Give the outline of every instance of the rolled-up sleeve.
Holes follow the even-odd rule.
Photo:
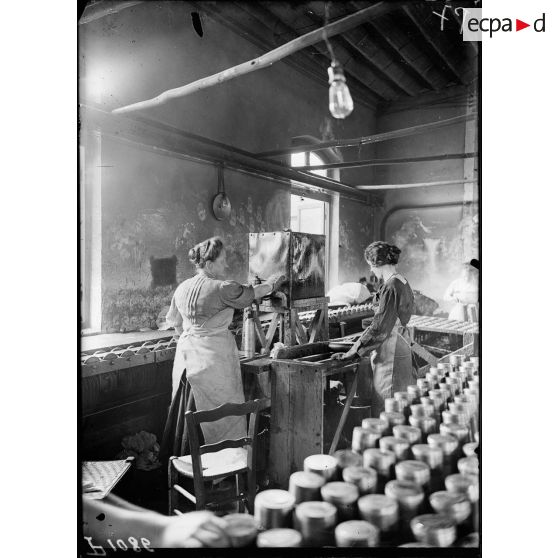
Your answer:
[[[234,281],[223,281],[219,288],[219,296],[224,305],[239,309],[245,308],[250,305],[253,301],[255,297],[254,294],[254,288],[249,285],[243,285]]]
[[[370,324],[363,333],[360,339],[358,353],[361,356],[366,356],[373,350],[377,349],[387,338],[390,334],[394,327],[398,316],[397,310],[398,306],[397,301],[397,290],[392,286],[386,286],[381,294],[379,303],[379,307]]]

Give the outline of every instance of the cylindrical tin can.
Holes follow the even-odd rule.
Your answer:
[[[418,403],[420,399],[421,393],[421,391],[417,385],[412,384],[407,386],[407,393],[409,394],[410,398],[410,404]]]
[[[387,483],[385,489],[385,494],[398,502],[399,514],[399,529],[401,537],[405,540],[412,539],[412,534],[409,523],[411,519],[421,512],[424,499],[424,492],[421,486],[415,482],[394,480]]]
[[[439,387],[439,388],[442,392],[447,407],[447,405],[448,401],[452,400],[453,395],[450,386],[444,381],[445,382],[440,382]]]
[[[258,527],[255,518],[251,515],[240,513],[232,513],[234,514],[225,515],[223,518],[226,524],[225,530],[229,538],[232,547],[244,547],[253,544],[258,534]]]
[[[453,474],[446,477],[445,482],[446,490],[453,494],[463,494],[473,503],[478,502],[478,491],[479,479],[477,475],[474,475],[458,473],[459,474]]]
[[[419,541],[439,547],[449,547],[455,542],[457,535],[456,525],[455,521],[448,516],[439,514],[425,514],[416,517],[411,520],[411,528],[415,537]]]
[[[461,355],[450,355],[449,358],[449,363],[452,367],[454,370],[459,369],[459,365],[460,367],[463,361],[464,363],[464,357]]]
[[[379,446],[381,450],[388,450],[394,453],[396,457],[396,461],[404,460],[408,458],[410,449],[410,444],[408,440],[403,439],[392,436],[383,436],[379,441]]]
[[[435,409],[434,405],[419,403],[421,404],[415,404],[411,405],[411,416],[416,418],[431,417],[435,417]]]
[[[367,521],[357,520],[342,522],[335,529],[335,539],[337,547],[375,547],[379,542],[380,536],[380,532],[378,528]]]
[[[373,448],[375,449],[366,449],[363,454],[363,466],[366,468],[373,468],[377,474],[377,479],[376,492],[383,492],[386,483],[393,478],[394,472],[394,466],[396,462],[396,454],[390,450]]]
[[[256,344],[255,323],[253,318],[251,317],[251,313],[249,313],[250,317],[246,318],[243,325],[242,340],[242,349],[246,357],[253,357],[255,354]]]
[[[376,492],[377,482],[378,484],[378,474],[376,470],[370,467],[362,467],[353,466],[343,469],[343,481],[356,485],[360,495],[363,495]]]
[[[449,435],[454,436],[458,440],[460,451],[465,443],[469,442],[470,437],[470,433],[468,425],[464,425],[452,423],[448,424],[440,424],[440,434],[445,435]]]
[[[480,362],[480,358],[477,356],[471,356],[470,358],[469,356],[469,361],[477,371],[479,368]]]
[[[468,430],[469,422],[469,417],[467,413],[463,412],[453,412],[449,411],[442,411],[442,422],[446,425],[455,424],[466,427]]]
[[[366,429],[374,431],[378,433],[382,436],[386,434],[389,429],[389,423],[383,419],[377,418],[364,418],[362,422],[361,426]]]
[[[456,466],[459,446],[459,442],[456,437],[450,435],[436,434],[430,434],[427,438],[427,443],[432,447],[438,447],[443,451],[444,459],[443,474],[446,476],[456,471]]]
[[[302,546],[315,546],[319,547],[332,545],[334,542],[334,529],[337,522],[337,509],[332,503],[318,501],[316,502],[303,502],[296,507],[294,518],[295,527],[301,532],[303,540]]]
[[[461,394],[462,386],[460,380],[456,378],[447,377],[446,380],[445,384],[449,387],[451,394],[452,399],[454,396]]]
[[[395,469],[396,479],[402,481],[410,481],[419,484],[426,493],[429,489],[429,485],[431,477],[430,473],[430,469],[428,465],[420,461],[414,460],[405,460],[407,461],[402,461],[396,464]]]
[[[351,450],[347,449],[337,450],[333,455],[337,461],[337,467],[339,474],[345,467],[356,466],[362,466],[362,455]]]
[[[461,494],[453,494],[447,491],[439,491],[430,495],[429,500],[431,507],[436,513],[449,515],[456,523],[458,526],[464,523],[470,518],[471,512],[471,504],[467,498]]]
[[[356,485],[348,482],[330,482],[320,488],[322,499],[326,502],[333,504],[337,509],[337,515],[338,521],[347,521],[355,518],[356,514],[356,503],[359,497],[359,491]]]
[[[269,529],[288,526],[290,522],[291,514],[295,504],[295,497],[287,491],[276,489],[265,490],[257,494],[254,501],[255,519],[259,528],[264,529]]]
[[[316,501],[320,500],[320,489],[326,482],[323,476],[310,472],[302,471],[298,471],[290,474],[289,485],[289,492],[294,496],[296,504],[306,501]]]
[[[476,450],[478,446],[478,442],[471,442],[464,444],[462,449],[465,456],[468,457],[473,456],[477,456]]]
[[[424,378],[418,378],[416,386],[417,385],[420,394],[419,397],[427,395],[429,390],[433,388],[428,379]]]
[[[458,415],[461,414],[466,414],[470,418],[472,411],[470,403],[459,402],[455,401],[448,404],[448,409],[450,413]],[[463,397],[461,396],[455,396],[458,397]]]
[[[394,412],[404,414],[405,402],[400,399],[390,398],[386,398],[384,401],[385,412]]]
[[[393,427],[393,433],[394,437],[404,439],[408,441],[411,446],[416,443],[420,443],[422,437],[422,433],[420,429],[416,427],[412,426],[402,425],[398,425]]]
[[[420,429],[422,433],[421,440],[426,441],[428,435],[436,432],[437,420],[433,417],[427,417],[419,418],[411,416],[409,420],[410,425]]]
[[[441,448],[437,447],[433,447],[427,444],[416,444],[411,449],[413,456],[416,461],[420,461],[428,465],[430,469],[430,474],[431,478],[429,487],[431,491],[440,490],[443,486],[443,473],[444,457]]]
[[[294,529],[286,528],[279,528],[260,532],[257,537],[257,546],[260,547],[282,548],[289,547],[298,547],[302,545],[302,536],[300,532]]]
[[[337,472],[337,461],[335,457],[323,454],[315,454],[305,458],[303,464],[304,471],[318,474],[325,478],[326,482],[334,478]]]
[[[361,497],[358,501],[358,509],[362,518],[376,526],[384,535],[394,531],[396,529],[398,521],[398,506],[397,501],[387,496],[380,494],[370,494]]]
[[[405,416],[400,413],[388,412],[384,412],[380,413],[380,419],[384,420],[389,423],[388,433],[391,434],[394,426],[405,424]]]
[[[441,418],[441,413],[446,407],[446,401],[445,392],[441,389],[429,390],[429,397],[433,402],[435,409],[437,421],[439,422]]]
[[[353,428],[352,443],[352,451],[356,452],[361,453],[366,449],[377,447],[377,441],[381,438],[381,434],[376,431],[358,426]]]
[[[401,401],[404,401],[405,405],[406,406],[410,405],[411,401],[411,395],[406,391],[401,391],[393,393],[394,398]]]
[[[477,456],[469,456],[471,457],[466,457],[459,459],[457,464],[458,470],[461,474],[465,474],[478,475],[479,473],[479,462]]]

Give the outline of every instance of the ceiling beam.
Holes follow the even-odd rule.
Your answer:
[[[389,2],[381,2],[301,36],[261,56],[212,75],[195,81],[186,85],[166,91],[154,98],[124,106],[113,110],[115,114],[130,112],[161,105],[172,99],[185,96],[252,72],[267,67],[293,53],[322,41],[326,37],[330,37],[343,32],[380,13],[385,13],[388,8]]]
[[[450,54],[446,45],[443,41],[430,32],[424,22],[424,12],[422,13],[413,6],[403,6],[403,10],[408,17],[419,31],[422,36],[431,48],[436,54],[444,67],[448,69],[451,76],[456,79],[459,84],[464,84],[461,74],[458,68],[458,64]]]
[[[84,10],[80,19],[79,20],[78,25],[86,24],[109,15],[115,14],[123,10],[146,2],[145,0],[135,1],[124,1],[122,2],[101,0],[87,5]]]
[[[479,156],[477,152],[471,152],[469,153],[458,153],[437,155],[418,157],[393,158],[383,159],[374,159],[358,161],[348,161],[336,163],[330,163],[326,164],[295,167],[299,170],[310,171],[318,170],[337,169],[378,166],[405,164],[458,159],[467,159]]]
[[[334,140],[306,145],[301,145],[283,149],[264,152],[255,154],[256,157],[265,158],[279,156],[292,153],[308,151],[317,151],[323,149],[334,147],[344,147],[359,146],[424,133],[443,127],[462,123],[476,118],[478,114],[472,113],[433,122],[396,130],[365,136],[359,138]]]
[[[356,186],[357,189],[362,190],[370,191],[371,190],[388,190],[397,189],[414,188],[423,187],[442,186],[451,185],[462,184],[466,182],[471,182],[471,180],[458,179],[458,180],[437,181],[431,182],[412,183],[404,184],[394,184],[372,185],[360,185]]]

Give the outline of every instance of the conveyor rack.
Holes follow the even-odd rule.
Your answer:
[[[329,323],[338,323],[349,319],[353,320],[359,318],[370,317],[374,312],[372,303],[363,304],[350,306],[328,310],[328,319]],[[299,312],[299,318],[301,322],[306,323],[311,321],[314,317],[315,311]]]
[[[130,357],[168,349],[172,349],[176,347],[177,338],[172,335],[156,340],[150,340],[143,342],[139,342],[94,350],[82,352],[81,357],[82,364],[92,364],[102,362],[110,362],[119,359],[125,359]]]

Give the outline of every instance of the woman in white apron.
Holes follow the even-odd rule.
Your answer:
[[[454,302],[454,306],[449,313],[448,319],[461,321],[477,321],[477,313],[479,287],[478,286],[478,270],[469,262],[465,262],[462,267],[462,271],[459,278],[453,281],[447,289],[444,295],[444,300]],[[468,311],[471,307],[476,310],[473,312]],[[474,318],[470,320],[469,313]]]
[[[196,410],[209,410],[226,403],[241,403],[245,401],[241,376],[239,357],[234,337],[228,329],[233,317],[234,308],[241,309],[250,305],[254,299],[269,295],[283,278],[271,279],[257,286],[243,285],[234,281],[223,281],[226,267],[226,254],[222,240],[214,237],[195,246],[189,253],[189,259],[197,267],[197,275],[181,283],[174,293],[166,319],[168,324],[174,326],[181,335],[177,344],[172,376],[173,384],[173,398],[178,388],[182,373],[186,368],[186,376],[194,395]],[[206,445],[216,443],[224,439],[237,439],[246,436],[245,417],[231,417],[211,423],[202,423],[201,427]]]
[[[408,281],[396,271],[395,266],[398,261],[400,252],[399,248],[384,242],[374,242],[365,249],[365,258],[375,276],[384,281],[379,293],[379,305],[370,325],[347,353],[333,355],[341,360],[361,358],[358,371],[358,396],[372,400],[372,416],[377,417],[384,409],[384,400],[392,396],[397,391],[406,391],[407,386],[416,383],[416,375],[413,369],[409,335],[406,326],[414,309],[414,296]]]

